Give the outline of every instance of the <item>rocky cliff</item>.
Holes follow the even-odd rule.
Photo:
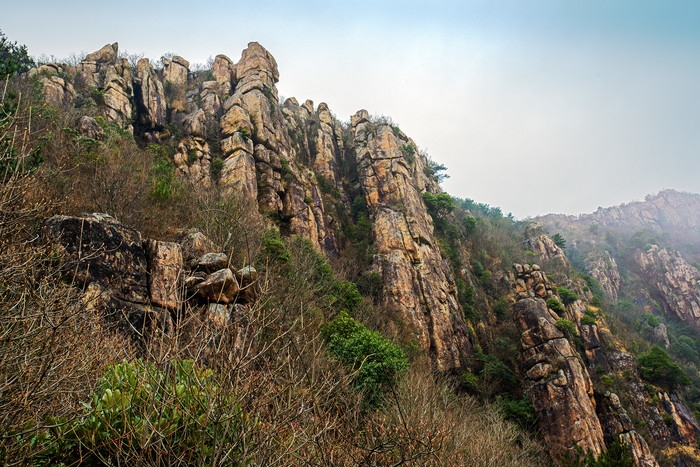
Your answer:
[[[239,230],[256,225],[273,226],[288,238],[302,237],[358,284],[363,280],[383,330],[417,352],[428,355],[435,371],[447,376],[479,375],[480,379],[509,387],[497,388],[507,401],[520,397],[531,404],[540,431],[555,463],[564,456],[603,455],[618,443],[628,447],[637,466],[658,465],[654,454],[676,445],[692,450],[699,433],[692,411],[671,389],[653,388],[641,380],[633,355],[613,332],[600,303],[625,298],[633,261],[643,281],[653,289],[645,297],[660,297],[667,312],[696,325],[700,312],[697,270],[672,251],[654,245],[629,256],[615,236],[645,228],[658,233],[672,227],[679,242],[700,227],[700,197],[667,191],[643,203],[636,203],[580,217],[550,216],[539,219],[539,225],[523,226],[471,201],[457,209],[453,200],[441,192],[434,169],[413,140],[390,121],[358,110],[346,124],[336,118],[326,104],[289,98],[280,103],[276,85],[281,76],[274,57],[261,45],[252,41],[237,62],[218,54],[209,70],[193,72],[188,61],[180,56],[165,57],[158,66],[143,58],[134,64],[119,56],[118,44],[108,44],[73,67],[48,64],[31,71],[44,85],[46,101],[80,115],[72,130],[94,143],[115,125],[143,147],[163,149],[164,165],[193,190],[209,190],[250,210],[250,216]],[[169,241],[143,238],[141,233],[106,214],[51,217],[44,231],[61,255],[65,277],[86,291],[85,300],[139,336],[172,330],[186,307],[199,306],[214,324],[242,318],[258,297],[257,272],[249,264],[231,265],[231,255],[187,225],[172,226]],[[562,232],[568,243],[555,242],[548,232]],[[583,277],[573,269],[580,268],[591,277]]]

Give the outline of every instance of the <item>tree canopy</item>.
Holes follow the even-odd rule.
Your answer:
[[[33,59],[29,56],[25,45],[18,45],[16,41],[14,42],[9,41],[5,35],[0,29],[0,78],[5,78],[13,75],[17,73],[22,73],[28,71],[34,64]]]

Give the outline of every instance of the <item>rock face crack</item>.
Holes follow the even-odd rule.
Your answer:
[[[585,451],[590,451],[597,456],[606,449],[602,429],[596,413],[593,398],[593,387],[585,367],[568,341],[556,327],[555,320],[542,299],[522,298],[513,305],[514,321],[520,333],[523,344],[522,365],[529,383],[530,399],[541,422],[541,427],[546,441],[555,460],[566,454],[574,454],[577,446]]]

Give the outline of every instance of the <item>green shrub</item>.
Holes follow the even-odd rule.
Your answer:
[[[637,360],[640,376],[650,382],[672,389],[691,384],[690,379],[677,363],[671,360],[669,355],[659,346],[653,345],[648,352],[643,353],[639,355]]]
[[[577,329],[575,324],[569,320],[563,318],[559,318],[561,319],[556,320],[556,326],[569,337],[577,336]]]
[[[571,305],[579,299],[578,295],[572,291],[567,287],[562,286],[557,288],[557,292],[562,301],[563,305]]]
[[[456,207],[450,195],[446,193],[442,193],[435,195],[429,192],[424,192],[422,196],[429,214],[435,219],[446,215],[453,211]]]
[[[510,309],[510,302],[507,297],[503,297],[498,299],[494,305],[493,309],[498,319],[501,320],[506,317],[507,314]]]
[[[595,313],[590,310],[586,310],[585,314],[584,315],[581,320],[581,325],[595,325],[597,322],[597,317]]]
[[[557,298],[553,297],[546,299],[546,303],[548,307],[557,313],[563,313],[566,311],[562,304],[561,304]]]
[[[357,280],[357,287],[362,295],[377,298],[379,297],[383,288],[383,281],[381,275],[375,272],[363,272]]]
[[[516,400],[506,397],[499,397],[497,403],[500,410],[506,419],[513,421],[519,425],[524,429],[530,431],[537,425],[537,418],[533,406],[528,397],[525,397]]]
[[[101,465],[109,458],[108,465],[129,464],[136,462],[156,462],[166,455],[187,464],[201,464],[226,459],[227,465],[246,465],[245,452],[251,447],[244,436],[254,425],[231,394],[223,394],[211,370],[197,368],[192,360],[174,360],[166,371],[149,362],[138,360],[114,365],[105,372],[89,402],[83,403],[84,411],[82,416],[72,421],[54,420],[53,427],[31,441],[41,448],[32,465]]]
[[[267,260],[271,263],[288,263],[291,259],[291,253],[281,236],[280,231],[276,228],[272,227],[265,231],[262,236],[262,240],[261,251],[258,260],[258,265],[263,265]]]
[[[658,326],[661,324],[661,320],[656,315],[650,314],[647,317],[647,324],[653,328]]]
[[[381,406],[385,390],[395,385],[399,376],[408,369],[408,360],[402,348],[386,339],[378,333],[370,330],[360,323],[354,320],[346,311],[342,311],[335,319],[325,324],[321,330],[322,336],[328,343],[330,353],[339,361],[350,369],[354,373],[354,385],[364,393],[364,402],[371,407]]]
[[[601,382],[606,386],[609,387],[613,387],[615,383],[614,382],[613,378],[608,375],[602,375],[600,378]]]

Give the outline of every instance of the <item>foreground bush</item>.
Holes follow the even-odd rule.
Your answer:
[[[403,350],[376,332],[368,329],[353,319],[346,311],[342,311],[334,320],[326,324],[322,329],[322,335],[329,345],[330,352],[341,362],[355,372],[354,380],[356,385],[365,395],[365,401],[368,406],[379,406],[384,396],[384,391],[391,388],[395,385],[400,374],[406,371],[408,364],[408,360]]]
[[[152,363],[140,360],[114,365],[106,371],[90,401],[84,404],[83,416],[71,421],[54,419],[52,428],[31,440],[40,450],[32,465],[81,464],[92,465],[146,463],[155,464],[165,459],[185,465],[219,462],[228,465],[246,465],[246,454],[252,447],[245,437],[254,424],[242,410],[232,394],[222,392],[212,371],[198,368],[192,360],[175,360],[164,370],[158,368]]]

